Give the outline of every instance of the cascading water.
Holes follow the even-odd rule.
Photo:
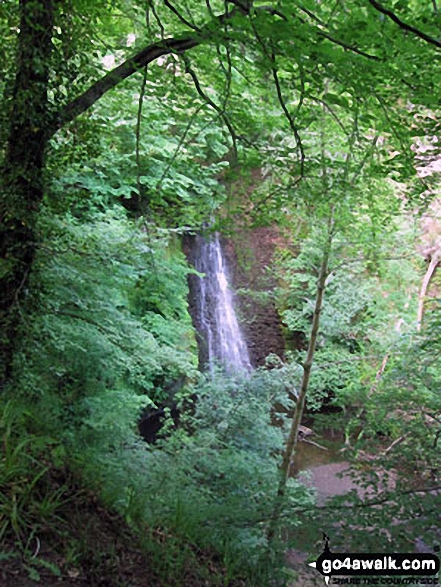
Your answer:
[[[197,271],[205,275],[197,279],[195,296],[197,301],[196,308],[198,327],[204,342],[208,366],[211,372],[216,363],[220,363],[229,371],[244,371],[252,369],[247,347],[242,335],[235,312],[232,292],[229,287],[227,271],[218,234],[216,233],[209,241],[201,236],[196,236],[194,264]]]

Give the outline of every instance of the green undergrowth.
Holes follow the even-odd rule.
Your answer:
[[[14,365],[15,377],[1,401],[1,441],[5,448],[0,470],[1,502],[0,535],[10,547],[2,556],[18,553],[24,570],[34,582],[46,563],[45,572],[100,574],[96,567],[106,573],[122,557],[108,550],[104,532],[95,533],[93,527],[115,515],[119,526],[131,532],[127,545],[138,543],[160,585],[237,584],[266,586],[283,568],[283,549],[276,543],[269,545],[266,536],[278,480],[280,455],[283,449],[284,430],[271,424],[273,403],[291,404],[292,380],[299,375],[286,365],[256,372],[249,377],[227,376],[220,371],[211,380],[198,373],[195,337],[187,306],[189,268],[172,231],[156,227],[141,219],[134,222],[120,205],[103,212],[93,207],[75,213],[43,209],[40,221],[41,241],[31,279],[31,290],[22,309],[25,318]],[[144,411],[159,406],[180,409],[180,424],[176,430],[169,419],[156,443],[148,445],[140,436],[137,424]],[[284,513],[290,528],[300,524],[296,511],[313,503],[308,490],[292,480]],[[80,529],[70,524],[85,514],[89,522]],[[57,545],[45,562],[44,545]],[[104,585],[138,585],[128,580]],[[85,496],[94,496],[93,507]]]
[[[3,410],[1,425],[1,439],[5,448],[5,454],[0,464],[0,520],[1,524],[0,551],[0,585],[7,587],[19,587],[33,585],[58,585],[73,586],[79,585],[117,587],[166,587],[174,585],[206,585],[209,579],[211,585],[243,585],[241,581],[227,582],[225,569],[216,553],[198,548],[183,537],[163,528],[131,523],[106,503],[78,473],[61,462],[57,455],[57,447],[47,439],[31,437],[25,442],[19,439],[23,431],[16,421],[11,420],[11,402]]]
[[[163,586],[174,585],[204,585],[209,577],[211,585],[225,585],[225,570],[216,553],[198,548],[179,534],[163,527],[147,526],[145,521],[129,519],[128,508],[125,516],[121,516],[80,474],[78,468],[67,466],[68,459],[60,457],[60,447],[50,438],[30,436],[23,440],[24,430],[22,416],[11,401],[2,407],[0,436],[4,451],[0,466],[0,558],[2,565],[0,585],[17,587],[32,584],[55,585],[63,577],[65,585],[105,585],[112,587],[139,585]]]
[[[229,581],[239,577],[253,585],[263,585],[276,570],[283,567],[282,552],[276,545],[269,545],[266,538],[279,472],[279,456],[283,447],[283,429],[271,426],[272,401],[287,401],[283,383],[288,383],[291,374],[280,368],[279,373],[259,371],[248,379],[221,376],[211,380],[203,378],[194,389],[197,399],[195,406],[181,416],[181,426],[153,445],[148,445],[134,436],[125,435],[122,442],[116,447],[114,437],[102,430],[94,435],[78,435],[75,459],[88,480],[99,488],[106,502],[116,508],[133,527],[162,528],[183,544],[190,544],[204,552],[212,552],[221,562]],[[310,491],[291,479],[286,506],[284,526],[298,527],[299,521],[296,510],[313,504]],[[180,567],[180,557],[172,557],[172,569]],[[100,420],[96,412],[92,417]]]
[[[276,543],[269,547],[266,536],[278,473],[279,453],[283,443],[282,429],[271,425],[271,402],[279,397],[291,374],[281,369],[277,372],[258,372],[248,379],[218,377],[213,380],[202,378],[196,388],[197,402],[188,413],[182,415],[182,426],[152,446],[142,441],[126,419],[126,430],[118,436],[111,426],[90,426],[90,422],[102,422],[108,408],[104,401],[89,405],[88,419],[82,425],[59,434],[58,439],[41,433],[43,422],[37,423],[38,415],[16,399],[2,404],[1,437],[6,452],[0,468],[1,506],[1,537],[6,546],[0,555],[6,560],[11,573],[20,568],[20,573],[39,584],[48,573],[55,577],[71,573],[92,577],[120,572],[115,566],[123,555],[116,552],[122,548],[125,557],[140,557],[147,562],[157,585],[267,585],[270,578],[283,585],[283,551]],[[312,498],[304,487],[292,480],[284,516],[284,525],[294,530],[300,525],[295,510],[312,505]],[[110,547],[100,527],[112,523],[116,542]],[[29,435],[30,421],[40,432]],[[122,581],[106,585],[133,585]],[[120,544],[120,533],[129,536]]]

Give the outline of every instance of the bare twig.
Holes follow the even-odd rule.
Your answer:
[[[314,441],[306,439],[302,439],[301,442],[304,443],[312,445],[320,449],[325,451],[329,451],[329,448],[325,447]]]
[[[346,135],[347,133],[348,135],[348,130],[347,130],[342,122],[333,109],[323,100],[319,98],[311,96],[312,100],[322,105],[331,115]]]
[[[190,62],[187,56],[183,53],[182,58],[185,64],[185,70],[191,77],[197,92],[210,107],[217,112],[228,129],[229,132],[232,139],[234,158],[237,162],[237,135],[228,117],[225,112],[225,109],[219,106],[206,94],[202,88],[196,73],[192,68]]]
[[[306,7],[299,5],[298,8],[321,26],[326,27],[326,23],[318,17],[308,9]]]
[[[14,294],[14,301],[11,307],[14,307],[15,305],[19,306],[19,295],[21,291],[27,282],[28,277],[31,269],[31,267],[28,267],[24,273],[23,277],[19,285],[15,291]]]
[[[218,56],[220,66],[225,76],[226,83],[225,84],[225,93],[223,101],[222,110],[225,110],[229,99],[231,90],[232,70],[232,63],[230,51],[228,45],[225,45],[227,65],[227,67],[224,65],[219,45],[216,45],[216,49]]]
[[[177,146],[172,156],[169,160],[166,167],[161,176],[156,186],[158,190],[161,187],[162,183],[167,176],[170,170],[180,151],[186,143],[185,142],[186,137],[192,126],[196,118],[200,111],[204,108],[205,104],[201,104],[195,111],[190,118],[180,138]]]
[[[370,148],[366,150],[363,158],[358,168],[354,173],[350,181],[350,186],[353,187],[356,181],[361,174],[365,165],[374,151],[376,147],[377,143],[379,139],[378,133],[373,139]]]
[[[173,6],[169,0],[163,0],[165,5],[178,17],[180,21],[191,29],[192,29],[198,32],[200,31],[200,28],[195,25],[189,21]]]
[[[136,134],[135,156],[137,176],[136,178],[137,184],[137,188],[138,210],[139,210],[141,202],[142,195],[140,178],[141,174],[140,155],[140,137],[142,117],[142,110],[146,87],[148,68],[147,64],[144,69],[143,76],[139,98],[137,116],[136,131],[135,136]]]
[[[383,455],[387,455],[393,448],[399,444],[401,444],[410,434],[410,432],[407,433],[395,440],[385,449],[382,452]]]
[[[395,13],[381,5],[377,0],[368,0],[371,5],[378,11],[387,16],[401,28],[411,33],[425,41],[430,44],[432,44],[441,49],[441,42],[416,28],[406,23],[399,18]]]
[[[283,111],[295,138],[296,144],[300,154],[300,174],[299,181],[304,176],[305,154],[301,138],[298,130],[294,122],[294,118],[289,111],[284,100],[277,71],[276,62],[274,51],[271,52],[272,74],[276,89],[276,91],[279,103]]]
[[[322,31],[316,31],[318,36],[325,38],[331,42],[338,45],[346,50],[353,52],[359,55],[371,60],[380,61],[380,58],[374,55],[369,54],[351,45],[349,45],[342,41]]]
[[[352,45],[349,45],[343,41],[337,39],[324,31],[319,29],[315,31],[317,35],[328,40],[334,44],[336,44],[344,49],[355,53],[368,59],[378,61],[381,59],[374,55],[369,54],[362,50]],[[302,6],[298,6],[299,9],[306,14],[320,26],[328,28],[326,27],[329,26],[313,13],[309,10]],[[302,22],[307,22],[301,18],[298,19]]]
[[[146,22],[148,29],[150,24],[149,19],[149,11],[150,9],[160,29],[161,39],[164,39],[165,35],[165,30],[161,20],[160,19],[159,15],[157,13],[153,0],[149,0],[146,12]]]

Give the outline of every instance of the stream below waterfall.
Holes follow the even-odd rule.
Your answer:
[[[326,430],[318,437],[314,436],[314,440],[305,439],[298,442],[295,456],[293,473],[309,487],[314,488],[317,493],[317,502],[320,507],[326,500],[332,497],[346,493],[356,488],[351,478],[343,473],[348,469],[349,463],[345,461],[340,451],[342,447],[342,441],[339,434],[335,434],[332,430]]]
[[[300,439],[297,445],[292,474],[307,486],[315,490],[317,499],[317,506],[322,507],[328,499],[348,492],[357,488],[352,479],[349,475],[345,475],[345,471],[349,468],[349,463],[345,461],[341,451],[343,444],[341,435],[330,429],[324,431],[319,435],[312,435],[313,440],[308,438]],[[286,560],[289,566],[294,569],[298,575],[296,580],[289,584],[289,587],[317,587],[324,584],[323,577],[314,570],[309,568],[306,563],[312,543],[312,537],[301,531],[295,548],[290,548],[286,553]]]

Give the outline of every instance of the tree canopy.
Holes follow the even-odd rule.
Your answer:
[[[437,170],[439,155],[440,18],[437,0],[197,0],[168,1],[5,0],[0,7],[1,58],[5,74],[0,79],[1,258],[0,355],[0,430],[6,455],[0,462],[0,538],[7,540],[13,560],[17,551],[31,579],[74,567],[66,548],[59,557],[40,558],[34,547],[49,533],[64,537],[71,506],[85,486],[122,517],[121,522],[139,535],[148,527],[152,539],[145,544],[166,584],[198,584],[214,563],[213,584],[254,585],[287,580],[272,558],[287,548],[278,538],[318,526],[329,515],[340,547],[347,527],[363,545],[363,529],[374,528],[371,544],[390,545],[381,515],[391,522],[390,539],[412,548],[426,519],[430,539],[437,540],[435,508],[439,493],[439,285],[436,270],[440,259]],[[245,250],[243,232],[271,226],[277,250],[268,268],[272,285],[242,294],[270,301],[279,314],[287,337],[298,341],[283,360],[269,357],[266,366],[245,377],[216,372],[211,378],[198,370],[198,334],[192,324],[188,276],[201,278],[184,255],[186,238],[216,230],[229,237],[244,275],[258,256]],[[367,492],[321,508],[290,468],[304,411],[316,422],[324,420],[345,431],[345,448],[355,479]],[[165,425],[155,445],[140,441],[138,421],[155,417]],[[87,567],[81,537],[74,536],[79,559]],[[197,562],[202,562],[188,579],[188,561]],[[275,405],[282,409],[278,427]],[[343,524],[341,511],[351,510]],[[170,557],[160,557],[165,544]]]

